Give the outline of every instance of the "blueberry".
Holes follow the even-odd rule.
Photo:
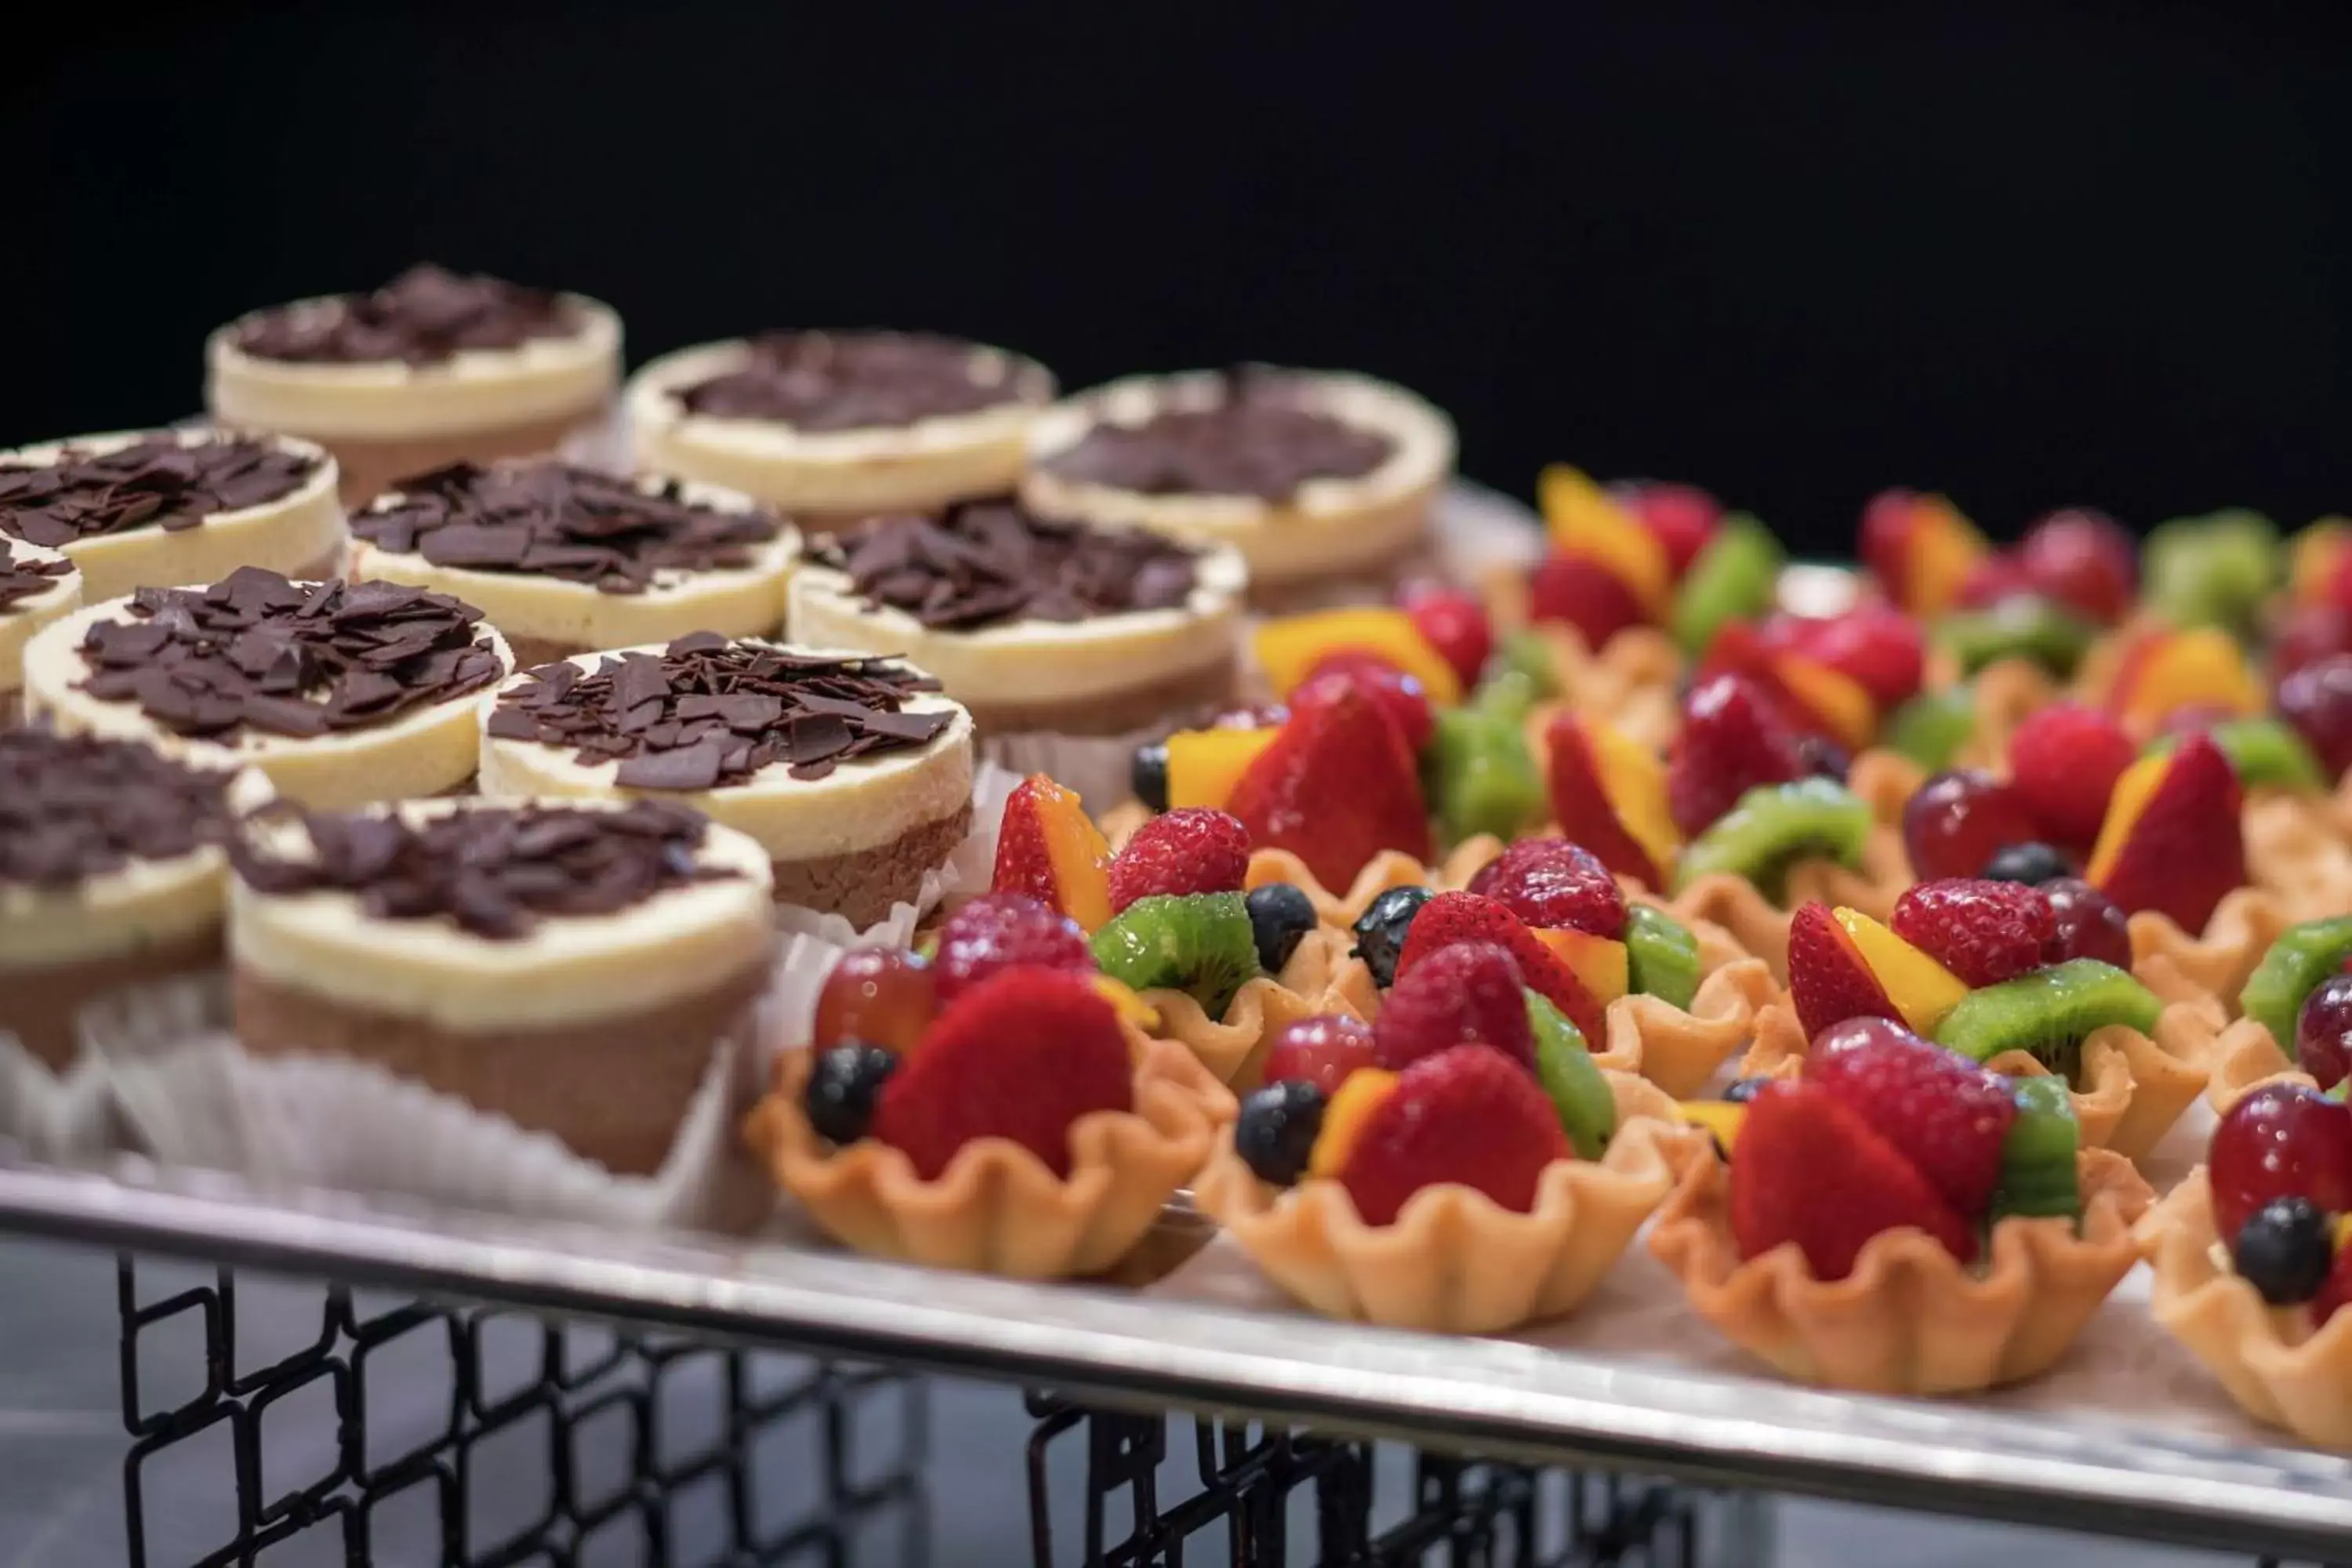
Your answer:
[[[2006,846],[1996,852],[1982,871],[1987,879],[2019,883],[2037,887],[2045,882],[2074,874],[2057,850],[2045,843],[2029,842]]]
[[[1829,778],[1840,783],[1845,782],[1851,766],[1851,759],[1845,750],[1825,738],[1816,735],[1805,735],[1797,742],[1796,752],[1805,775]]]
[[[1154,813],[1168,810],[1168,748],[1164,741],[1143,743],[1135,749],[1130,761],[1130,786],[1136,798]]]
[[[1423,905],[1433,896],[1432,889],[1416,885],[1386,889],[1371,903],[1352,927],[1356,941],[1351,954],[1365,961],[1377,984],[1384,989],[1392,984],[1408,929]]]
[[[2328,1217],[2315,1204],[2301,1196],[2273,1199],[2247,1220],[2234,1244],[2235,1269],[2272,1305],[2286,1305],[2312,1300],[2326,1279],[2333,1265],[2331,1226]]]
[[[855,1143],[866,1135],[884,1085],[898,1065],[897,1055],[879,1047],[853,1043],[831,1047],[818,1057],[803,1093],[803,1109],[814,1130],[835,1145]]]
[[[1766,1077],[1751,1077],[1738,1079],[1725,1089],[1722,1098],[1727,1102],[1744,1104],[1753,1100],[1759,1092],[1775,1080]]]
[[[1278,1185],[1292,1185],[1306,1173],[1313,1145],[1320,1131],[1326,1101],[1324,1091],[1311,1081],[1287,1080],[1256,1089],[1243,1101],[1234,1131],[1234,1150],[1261,1180]]]
[[[1318,919],[1311,900],[1302,889],[1288,883],[1270,883],[1249,891],[1245,902],[1252,924],[1260,967],[1268,973],[1277,973],[1287,963],[1306,933],[1315,928]]]

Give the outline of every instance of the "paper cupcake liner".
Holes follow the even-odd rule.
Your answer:
[[[1818,1281],[1793,1244],[1743,1262],[1728,1222],[1730,1168],[1715,1160],[1692,1163],[1661,1209],[1649,1240],[1652,1252],[1680,1279],[1694,1310],[1733,1342],[1799,1382],[1870,1393],[1927,1395],[1969,1394],[2033,1377],[2055,1363],[2139,1257],[2130,1228],[2154,1197],[2147,1185],[2120,1154],[2094,1150],[2078,1156],[2084,1203],[2080,1228],[2070,1219],[2004,1219],[1992,1228],[1986,1259],[1966,1267],[1925,1232],[1907,1226],[1881,1234],[1864,1244],[1852,1274],[1838,1281]]]
[[[227,1171],[264,1184],[391,1193],[521,1215],[632,1226],[708,1225],[758,1211],[764,1202],[757,1172],[737,1155],[730,1131],[753,1087],[749,1069],[759,1037],[773,1027],[772,1011],[763,1005],[748,1030],[720,1043],[661,1169],[650,1176],[617,1176],[555,1139],[353,1058],[248,1055],[229,1030],[226,984],[215,979],[163,983],[99,1003],[87,1023],[89,1043],[134,1135],[159,1163]]]
[[[1213,1146],[1215,1127],[1202,1107],[1202,1070],[1189,1051],[1171,1042],[1145,1042],[1135,1075],[1135,1110],[1084,1115],[1069,1129],[1073,1163],[1068,1177],[1056,1176],[1034,1153],[1007,1139],[982,1138],[961,1149],[936,1182],[919,1178],[903,1152],[870,1140],[833,1150],[813,1131],[799,1105],[811,1064],[806,1051],[790,1051],[779,1060],[775,1085],[743,1123],[743,1138],[770,1173],[828,1235],[862,1253],[938,1267],[1034,1279],[1101,1274],[1129,1251],[1158,1221],[1164,1204],[1199,1171]]]
[[[1429,1331],[1491,1334],[1572,1311],[1589,1299],[1687,1165],[1714,1163],[1706,1133],[1672,1124],[1673,1106],[1654,1085],[1614,1072],[1608,1079],[1618,1101],[1619,1130],[1601,1161],[1559,1160],[1544,1170],[1531,1213],[1507,1210],[1475,1189],[1450,1183],[1416,1193],[1391,1226],[1367,1226],[1341,1182],[1317,1178],[1287,1190],[1262,1183],[1234,1152],[1230,1131],[1219,1136],[1215,1153],[1195,1186],[1194,1205],[1226,1228],[1263,1272],[1293,1298],[1327,1316]]]
[[[104,1072],[93,1057],[83,1052],[60,1073],[32,1054],[13,1033],[0,1030],[0,1142],[14,1142],[31,1158],[65,1163],[114,1151],[121,1142],[113,1101]]]
[[[914,902],[898,902],[883,920],[860,930],[842,915],[790,905],[777,905],[774,921],[788,941],[807,936],[839,950],[856,946],[913,946],[919,926],[940,907],[984,893],[992,880],[995,854],[1006,799],[1021,781],[1021,775],[984,762],[975,768],[972,793],[972,828],[937,868],[926,872]]]
[[[2170,1004],[2160,1012],[2152,1035],[2118,1024],[2094,1030],[2082,1044],[2082,1084],[2070,1087],[2070,1099],[2084,1147],[2109,1150],[2135,1162],[2147,1157],[2206,1087],[2215,1061],[2220,1022],[2207,1008],[2192,1004]],[[1756,1014],[1754,1043],[1739,1065],[1741,1077],[1798,1078],[1809,1052],[1809,1039],[1786,994]],[[2025,1051],[2010,1051],[1994,1056],[1984,1065],[2010,1077],[2049,1077],[2048,1069]]]
[[[2200,1166],[2140,1221],[2135,1235],[2153,1270],[2149,1310],[2153,1318],[2219,1380],[2231,1397],[2248,1415],[2317,1446],[2352,1450],[2352,1315],[2339,1313],[2315,1332],[2305,1308],[2271,1309],[2252,1286],[2227,1268],[2216,1229],[2208,1173]]]

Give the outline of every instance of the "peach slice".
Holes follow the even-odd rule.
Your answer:
[[[1569,465],[1554,464],[1547,467],[1538,479],[1538,502],[1551,540],[1559,548],[1582,551],[1602,563],[1630,589],[1653,622],[1664,620],[1671,605],[1672,566],[1662,542],[1640,520],[1581,471]]]
[[[1841,906],[1832,914],[1906,1024],[1914,1033],[1926,1037],[1968,993],[1969,987],[1941,963],[1866,914]]]
[[[1085,812],[1078,795],[1042,773],[1026,777],[1006,798],[992,884],[994,890],[1027,893],[1055,906],[1089,933],[1108,922],[1111,915],[1108,875],[1111,854],[1103,835]]]
[[[1367,1120],[1395,1089],[1398,1074],[1382,1068],[1360,1068],[1348,1075],[1329,1098],[1308,1158],[1308,1175],[1335,1178],[1345,1166]]]
[[[1271,619],[1261,624],[1253,637],[1255,658],[1277,694],[1285,696],[1304,681],[1319,658],[1339,648],[1361,649],[1384,659],[1419,680],[1430,700],[1446,706],[1460,700],[1462,683],[1452,664],[1428,641],[1407,612],[1393,607],[1338,608]]]
[[[1842,671],[1801,655],[1782,652],[1772,657],[1769,666],[1776,681],[1832,731],[1832,737],[1850,752],[1858,752],[1870,742],[1875,729],[1876,711],[1868,689]]]
[[[1570,928],[1535,929],[1534,935],[1559,957],[1588,992],[1603,1007],[1630,992],[1630,960],[1626,943]]]
[[[2126,722],[2149,728],[2182,707],[2216,708],[2241,714],[2260,712],[2265,704],[2262,689],[2251,672],[2237,642],[2221,628],[2208,626],[2176,632],[2158,632],[2129,648],[2116,676],[2108,704]]]
[[[1937,616],[1951,605],[1968,574],[1987,552],[1985,541],[1975,526],[1945,498],[1932,495],[1917,497],[1908,535],[1904,585],[1905,607],[1921,617]]]
[[[1275,742],[1280,731],[1278,726],[1255,730],[1221,729],[1175,732],[1168,738],[1168,803],[1171,809],[1192,807],[1224,808],[1250,764]]]

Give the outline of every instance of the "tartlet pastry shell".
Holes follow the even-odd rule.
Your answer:
[[[1492,1333],[1572,1311],[1591,1294],[1687,1165],[1714,1163],[1706,1133],[1671,1123],[1672,1106],[1654,1086],[1620,1073],[1609,1074],[1621,1124],[1601,1161],[1559,1160],[1545,1170],[1532,1213],[1508,1212],[1476,1190],[1450,1183],[1424,1189],[1412,1198],[1391,1226],[1366,1226],[1341,1182],[1317,1178],[1287,1190],[1263,1184],[1233,1150],[1231,1131],[1220,1135],[1215,1154],[1195,1185],[1194,1204],[1225,1227],[1262,1270],[1292,1297],[1327,1316],[1438,1332]]]
[[[1652,1252],[1680,1278],[1694,1309],[1730,1340],[1799,1382],[1879,1394],[1925,1395],[1970,1393],[2033,1377],[2056,1363],[2139,1256],[2130,1229],[2154,1195],[2126,1159],[2095,1149],[2078,1156],[2085,1205],[2080,1231],[2068,1219],[2005,1219],[1994,1227],[1982,1271],[1961,1264],[1927,1233],[1908,1226],[1878,1235],[1864,1247],[1852,1275],[1837,1281],[1817,1281],[1792,1243],[1743,1262],[1729,1225],[1729,1168],[1714,1160],[1693,1163],[1666,1200],[1649,1239]]]
[[[1379,1005],[1378,990],[1366,965],[1349,957],[1349,938],[1320,927],[1307,933],[1279,975],[1255,977],[1241,987],[1220,1018],[1211,1018],[1192,996],[1176,990],[1150,990],[1141,996],[1159,1016],[1148,1037],[1173,1040],[1189,1049],[1209,1073],[1241,1094],[1261,1084],[1265,1057],[1275,1037],[1290,1024],[1307,1017],[1337,1014],[1369,1021]]]
[[[748,1117],[743,1132],[749,1146],[824,1231],[859,1252],[938,1267],[1034,1279],[1100,1274],[1130,1250],[1159,1218],[1165,1202],[1197,1173],[1211,1152],[1217,1124],[1234,1115],[1233,1097],[1207,1077],[1189,1051],[1171,1042],[1144,1042],[1137,1052],[1133,1111],[1089,1113],[1070,1127],[1072,1163],[1068,1177],[1056,1176],[1029,1151],[1005,1139],[981,1139],[962,1148],[936,1182],[920,1180],[904,1153],[870,1139],[836,1150],[816,1135],[800,1107],[812,1059],[805,1050],[788,1051],[779,1059],[775,1087]]]

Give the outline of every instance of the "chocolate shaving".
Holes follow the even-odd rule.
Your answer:
[[[267,809],[262,817],[295,817],[307,830],[311,854],[283,858],[258,834],[239,836],[229,851],[238,876],[257,892],[278,897],[326,891],[353,894],[370,917],[389,921],[443,920],[488,941],[509,941],[527,936],[543,918],[593,918],[627,910],[662,893],[700,882],[731,879],[737,872],[697,863],[708,824],[699,814],[675,803],[635,802],[617,811],[556,805],[473,805],[412,823],[392,815],[310,815],[287,804]]]
[[[147,435],[111,451],[68,445],[48,462],[0,462],[0,531],[50,548],[148,525],[174,532],[200,526],[210,515],[267,505],[296,491],[318,471],[319,460],[260,437],[207,437],[186,441],[169,432]]]
[[[769,332],[750,340],[748,359],[740,367],[680,389],[675,395],[688,412],[715,417],[768,420],[812,432],[904,427],[923,419],[967,414],[1008,404],[1042,402],[1052,394],[1050,384],[1034,367],[982,361],[976,344],[920,332]]]
[[[116,870],[131,859],[163,861],[226,839],[232,816],[228,794],[233,772],[191,766],[136,742],[86,736],[64,737],[41,729],[0,730],[0,881],[48,889],[68,888]]]
[[[880,658],[806,655],[755,639],[730,642],[700,632],[673,641],[659,656],[639,653],[604,657],[592,674],[569,661],[541,667],[499,696],[487,727],[491,737],[572,749],[583,767],[618,763],[614,783],[626,788],[688,792],[743,784],[769,766],[783,763],[796,779],[821,779],[844,763],[930,744],[952,723],[952,710],[905,711],[908,697],[940,689],[936,681],[899,662]]]
[[[1064,479],[1150,495],[1202,494],[1249,496],[1270,501],[1286,501],[1311,479],[1360,479],[1386,463],[1397,448],[1388,435],[1347,422],[1309,405],[1308,378],[1259,367],[1240,367],[1224,374],[1218,402],[1209,408],[1168,408],[1134,426],[1098,422],[1077,444],[1046,460],[1043,467]]]
[[[756,549],[777,538],[782,523],[767,511],[726,510],[686,501],[677,481],[637,481],[548,459],[480,466],[466,461],[402,480],[395,490],[351,518],[352,534],[394,553],[417,553],[434,565],[548,577],[587,584],[609,594],[642,594],[662,573],[742,569],[753,563]]]
[[[535,340],[570,338],[583,331],[583,318],[575,304],[564,296],[483,276],[461,276],[430,264],[420,264],[375,292],[303,301],[255,313],[235,328],[234,345],[251,357],[279,362],[336,363],[395,362],[415,365],[435,364],[467,350],[510,350]]]
[[[1181,607],[1193,591],[1199,551],[1146,531],[1108,529],[1034,518],[1010,497],[955,503],[937,516],[895,515],[872,518],[842,534],[820,537],[810,545],[811,560],[845,573],[866,604],[904,611],[929,628],[965,631],[1022,619],[1068,623],[1128,612]]]
[[[219,741],[241,730],[304,738],[374,726],[415,708],[453,700],[499,679],[502,663],[488,638],[478,635],[480,611],[448,595],[390,583],[304,584],[259,568],[245,567],[205,589],[138,588],[128,603],[128,620],[99,620],[89,626],[79,649],[91,672],[78,688],[101,700],[135,702],[152,720],[176,733]]]
[[[71,562],[63,558],[45,559],[16,552],[5,535],[0,535],[0,615],[10,613],[17,603],[46,594],[56,588],[58,580],[70,574],[75,570]]]

